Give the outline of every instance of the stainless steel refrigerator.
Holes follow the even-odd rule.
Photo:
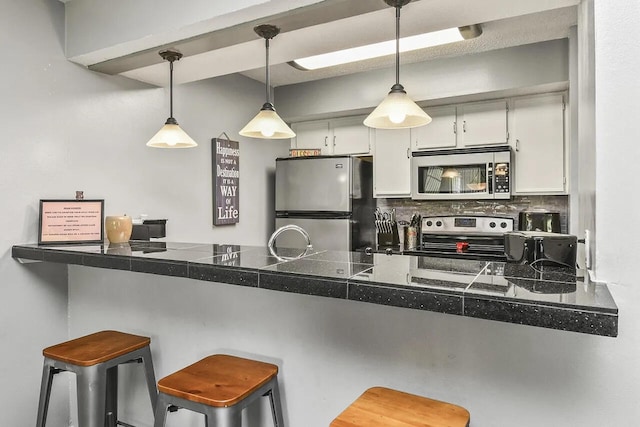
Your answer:
[[[287,224],[298,225],[308,232],[314,249],[350,250],[355,251],[375,244],[374,214],[375,206],[372,185],[372,163],[370,157],[330,156],[320,157],[292,157],[276,159],[276,189],[275,193],[276,229]],[[301,236],[292,231],[281,233],[276,242],[277,247],[301,247]]]

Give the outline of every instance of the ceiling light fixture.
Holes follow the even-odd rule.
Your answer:
[[[151,139],[146,145],[150,147],[159,148],[187,148],[196,147],[197,143],[182,130],[173,116],[173,62],[178,60],[183,56],[178,50],[163,50],[158,53],[163,59],[169,61],[170,65],[170,117],[166,120],[165,124]]]
[[[399,82],[400,57],[399,53],[400,25],[400,8],[408,3],[412,0],[383,0],[389,5],[396,8],[396,82],[391,88],[391,90],[385,98],[364,121],[364,124],[369,127],[383,129],[395,129],[419,127],[430,123],[432,120],[430,116],[412,100],[409,98],[404,88]]]
[[[395,40],[388,41],[341,50],[294,60],[289,64],[301,70],[308,71],[354,62],[376,58],[389,55],[395,53]],[[455,42],[464,40],[460,30],[456,27],[438,31],[400,38],[400,53],[408,52]]]
[[[280,28],[269,24],[264,24],[255,27],[254,30],[258,35],[265,39],[266,57],[266,102],[258,113],[239,133],[242,136],[254,138],[273,139],[283,139],[295,137],[295,134],[283,120],[279,117],[271,100],[270,91],[269,52],[269,41],[280,33]]]

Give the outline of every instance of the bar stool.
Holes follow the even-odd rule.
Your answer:
[[[158,383],[159,394],[154,427],[164,427],[168,410],[172,412],[182,407],[205,415],[206,427],[241,427],[241,410],[260,397],[269,395],[274,427],[284,427],[277,377],[278,369],[276,365],[223,354],[209,356],[162,379]]]
[[[359,426],[376,427],[469,427],[470,415],[466,409],[456,405],[382,387],[374,387],[367,390],[338,416],[331,422],[330,427],[354,427]]]
[[[127,425],[117,420],[117,399],[118,365],[131,362],[142,363],[144,367],[147,385],[152,407],[155,411],[157,396],[156,383],[150,349],[150,338],[114,331],[102,331],[43,349],[44,363],[36,427],[45,427],[52,384],[54,375],[64,371],[76,373],[79,427],[114,427],[118,424]]]

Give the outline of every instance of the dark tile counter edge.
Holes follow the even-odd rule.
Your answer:
[[[335,298],[343,299],[347,299],[347,280],[317,277],[283,272],[277,272],[261,270],[259,273],[259,288],[310,295]]]
[[[616,337],[618,332],[618,318],[617,314],[604,313],[591,310],[569,309],[562,307],[557,308],[528,303],[524,303],[512,301],[503,301],[492,298],[483,298],[472,296],[465,296],[464,301],[463,315],[467,317],[533,326],[545,328],[611,337]]]
[[[350,281],[348,287],[348,299],[351,300],[398,307],[430,311],[448,314],[463,315],[463,296],[461,292],[458,296],[452,293],[443,293],[427,289],[409,289],[401,287],[385,286],[375,283],[368,284],[361,282]]]
[[[514,301],[509,301],[466,294],[428,289],[408,289],[391,285],[353,280],[326,278],[291,273],[213,265],[206,265],[182,261],[147,259],[98,253],[67,251],[63,249],[14,245],[12,249],[12,257],[18,259],[73,264],[101,268],[115,269],[218,282],[288,292],[366,302],[383,305],[453,314],[476,318],[603,336],[616,337],[618,333],[618,314],[610,309],[594,307],[590,309]]]

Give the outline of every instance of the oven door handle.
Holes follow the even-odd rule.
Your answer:
[[[487,165],[487,190],[488,194],[493,194],[494,192],[494,163],[490,162]]]

